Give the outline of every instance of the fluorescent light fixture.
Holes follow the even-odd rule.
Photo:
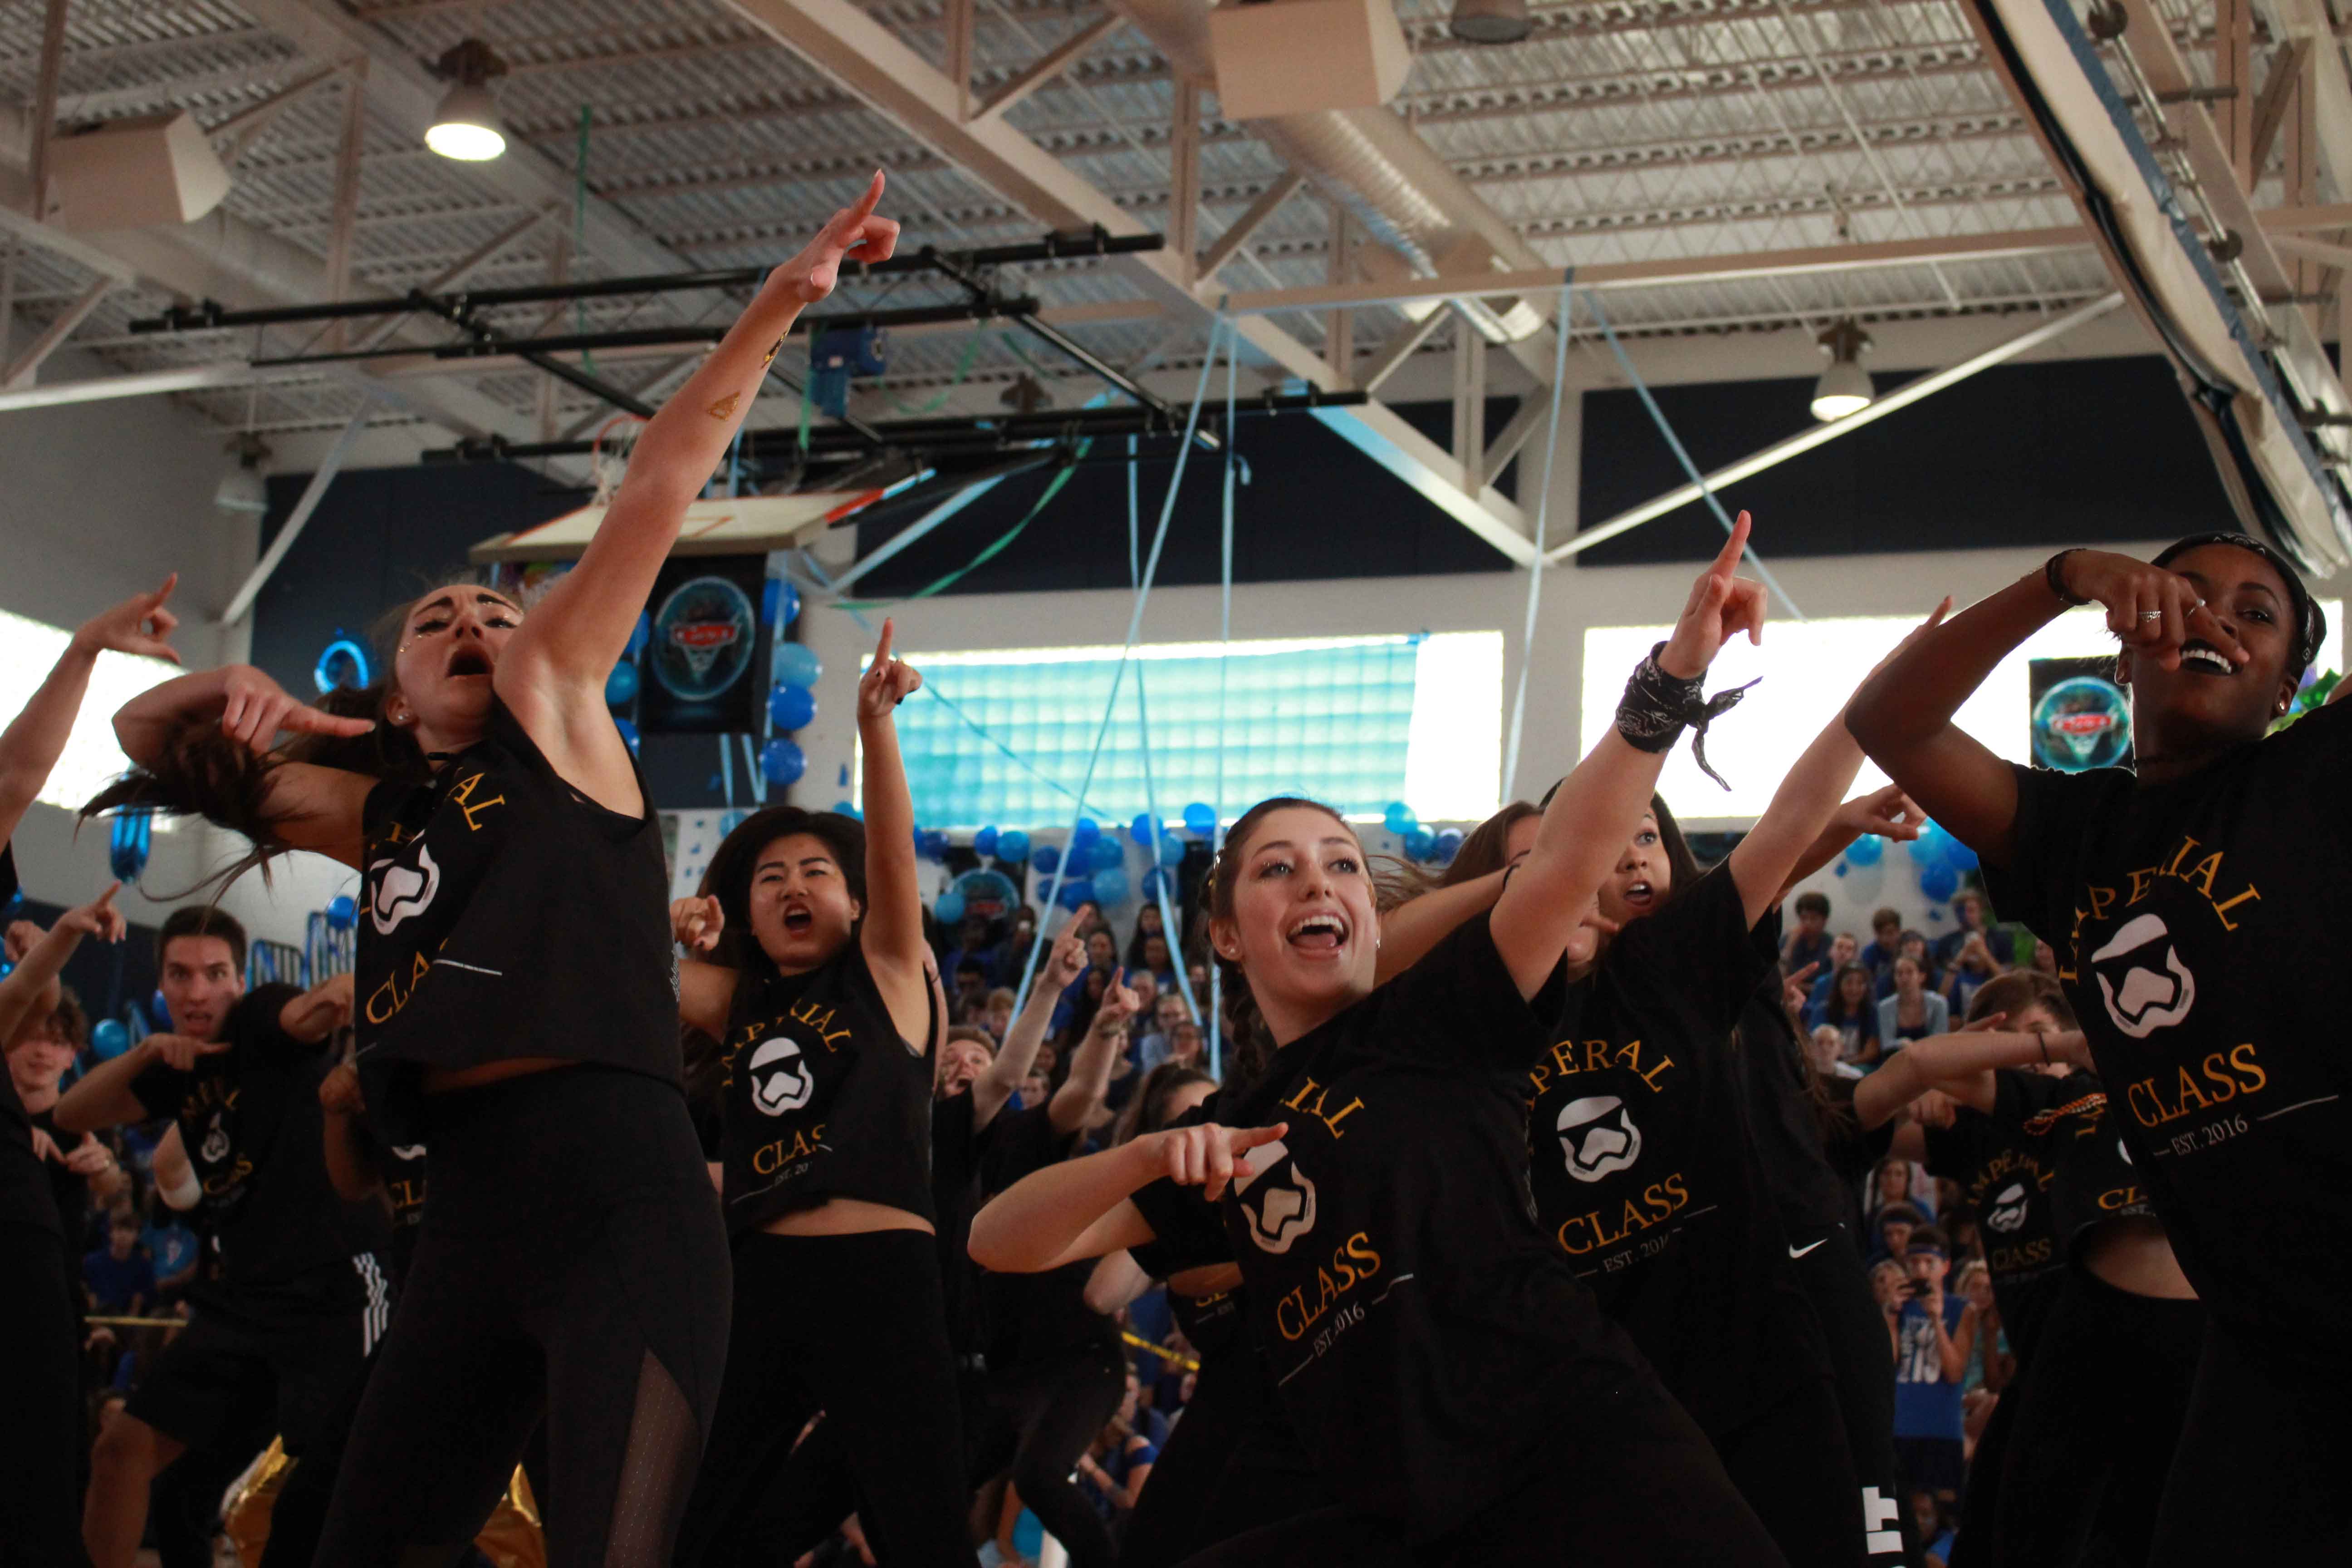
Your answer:
[[[259,515],[267,510],[268,503],[265,481],[258,465],[271,455],[270,449],[248,431],[233,437],[224,449],[236,459],[224,473],[214,497],[214,506],[223,510]]]
[[[1521,42],[1530,34],[1531,25],[1526,0],[1456,0],[1450,19],[1450,29],[1454,37],[1475,45],[1502,45]]]
[[[1819,379],[1810,407],[1814,418],[1826,424],[1847,416],[1872,404],[1875,395],[1874,384],[1858,361],[1871,348],[1871,340],[1851,317],[1832,324],[1816,339],[1832,362]]]

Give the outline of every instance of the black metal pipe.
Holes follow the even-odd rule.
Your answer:
[[[436,297],[412,290],[402,297],[238,310],[226,310],[212,300],[193,307],[171,306],[161,316],[131,321],[133,333],[175,332],[394,315],[419,310],[437,310],[436,300],[473,309],[698,289],[757,287],[773,268],[761,267],[660,274],[459,291]],[[877,264],[851,263],[844,266],[843,279],[940,269],[936,258],[947,257],[970,268],[1163,249],[1166,238],[1160,235],[1111,236],[1097,228],[1087,234],[1046,236],[1042,241],[961,252],[938,252],[933,247]]]

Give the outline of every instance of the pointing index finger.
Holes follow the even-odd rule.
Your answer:
[[[1728,574],[1734,571],[1743,555],[1751,530],[1751,515],[1744,510],[1738,513],[1723,546],[1714,563],[1714,570],[1719,574]]]
[[[864,194],[847,211],[844,227],[853,233],[862,227],[863,222],[875,212],[885,189],[886,180],[884,172],[877,168]]]
[[[874,657],[874,667],[878,668],[886,665],[891,658],[895,635],[895,619],[886,617]]]

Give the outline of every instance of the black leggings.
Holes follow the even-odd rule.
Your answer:
[[[2205,1568],[2211,1563],[2340,1563],[2352,1559],[2352,1526],[2343,1502],[2344,1478],[2352,1471],[2352,1431],[2344,1415],[2352,1400],[2352,1368],[2301,1361],[2252,1348],[2240,1335],[2209,1321],[2175,1460],[2159,1514],[2150,1562],[2154,1568]]]
[[[983,1474],[992,1475],[1010,1459],[1013,1481],[1021,1500],[1067,1551],[1074,1568],[1109,1568],[1118,1558],[1108,1529],[1082,1489],[1069,1479],[1078,1460],[1118,1407],[1124,1395],[1127,1369],[1122,1352],[1115,1343],[1082,1346],[1041,1361],[990,1371],[992,1434],[980,1460]]]
[[[1916,1560],[1911,1517],[1905,1504],[1893,1436],[1895,1402],[1892,1341],[1858,1249],[1847,1227],[1838,1225],[1825,1232],[1790,1239],[1794,1271],[1813,1309],[1827,1347],[1847,1448],[1860,1490],[1860,1562],[1879,1566]]]
[[[546,1418],[552,1484],[542,1504],[550,1568],[665,1568],[717,1399],[728,1328],[730,1266],[718,1203],[679,1091],[636,1074],[582,1066],[541,1072],[424,1100],[432,1192],[410,1273],[344,1456],[318,1559],[337,1568],[434,1568],[460,1560],[502,1492],[535,1422]]]
[[[1266,1370],[1251,1345],[1244,1342],[1206,1358],[1198,1374],[1194,1393],[1163,1447],[1123,1536],[1120,1568],[1167,1568],[1217,1542],[1331,1503],[1335,1500],[1296,1438]]]
[[[1800,1381],[1772,1406],[1735,1427],[1714,1435],[1713,1443],[1727,1474],[1792,1564],[1846,1564],[1863,1561],[1861,1493],[1850,1459],[1834,1382],[1825,1373]]]
[[[677,1561],[684,1568],[735,1568],[739,1564],[787,1563],[831,1533],[842,1520],[836,1467],[819,1461],[825,1455],[845,1457],[859,1519],[878,1561],[887,1568],[921,1568],[975,1561],[969,1540],[963,1450],[954,1361],[947,1340],[936,1240],[925,1231],[890,1230],[840,1236],[748,1235],[735,1245],[735,1320],[719,1407],[682,1531]],[[825,1445],[794,1453],[804,1426],[821,1410]]]
[[[1561,1412],[1560,1435],[1537,1460],[1529,1479],[1480,1510],[1471,1522],[1436,1539],[1414,1543],[1398,1521],[1342,1505],[1316,1510],[1223,1542],[1191,1559],[1186,1568],[1294,1568],[1297,1564],[1347,1563],[1349,1568],[1790,1568],[1787,1560],[1732,1483],[1695,1421],[1654,1387],[1633,1390],[1611,1407]]]
[[[2016,1408],[1998,1460],[2003,1467],[1990,1521],[1968,1521],[1970,1531],[1991,1525],[2000,1563],[2074,1563],[2096,1537],[2106,1542],[2102,1560],[2136,1565],[2147,1562],[2152,1532],[2187,1413],[2207,1315],[2199,1301],[2140,1297],[2114,1289],[2077,1264],[2070,1268],[2046,1317],[2032,1359],[2000,1402]],[[2209,1504],[2218,1496],[2189,1471],[2191,1485]]]
[[[0,1225],[0,1568],[88,1568],[81,1533],[81,1466],[86,1448],[75,1314],[63,1244],[55,1231],[27,1223]]]

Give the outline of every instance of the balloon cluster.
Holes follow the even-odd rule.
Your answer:
[[[1404,856],[1412,862],[1450,866],[1463,843],[1464,834],[1453,828],[1436,832],[1422,825],[1415,810],[1403,801],[1393,801],[1383,809],[1383,826],[1399,837]]]
[[[778,639],[772,657],[772,685],[767,710],[774,735],[762,749],[761,759],[763,776],[771,785],[785,788],[801,778],[806,770],[806,756],[797,742],[786,737],[808,725],[818,712],[813,688],[823,674],[823,660],[805,643]],[[786,602],[786,621],[797,608],[797,591]]]
[[[1919,837],[1905,846],[1917,870],[1921,891],[1935,902],[1947,902],[1958,894],[1964,875],[1978,868],[1979,859],[1975,852],[1939,825],[1930,821],[1926,824]],[[1856,848],[1863,843],[1880,844],[1876,839],[1857,840]],[[1850,847],[1847,858],[1853,858]]]

